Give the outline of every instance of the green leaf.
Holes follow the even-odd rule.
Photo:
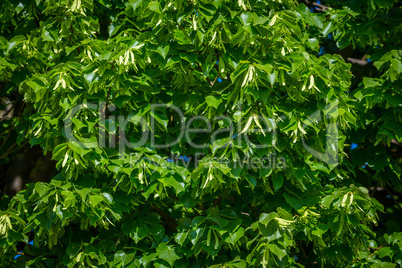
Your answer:
[[[158,257],[166,261],[172,266],[174,265],[174,262],[180,258],[175,252],[174,248],[170,246],[169,246],[165,243],[160,243],[156,249],[156,250]]]
[[[50,32],[51,31],[49,31],[45,29],[44,29],[42,33],[42,37],[44,41],[55,41]]]
[[[185,187],[185,185],[183,182],[179,182],[174,176],[167,176],[161,179],[160,179],[166,187],[172,187],[175,189],[176,193],[177,194],[183,191]]]
[[[289,193],[284,193],[283,196],[285,197],[286,201],[290,206],[296,210],[299,210],[302,206],[302,204],[300,200],[293,196],[288,194]]]
[[[166,114],[160,111],[155,111],[151,110],[151,114],[153,118],[165,128],[167,128],[168,122],[168,120]]]
[[[35,189],[42,198],[48,191],[48,187],[45,184],[41,182],[37,182],[36,184],[35,182]]]
[[[106,192],[103,192],[102,194],[105,199],[106,197],[106,199],[110,205],[111,204],[113,203],[113,196],[110,194]]]
[[[239,227],[236,231],[230,234],[229,235],[225,240],[226,243],[231,243],[229,244],[235,245],[238,240],[242,237],[243,237],[244,233],[244,229],[243,227]]]
[[[98,70],[94,70],[94,71],[90,73],[84,74],[84,77],[86,81],[88,86],[91,87],[93,83],[99,80],[99,78],[96,73],[97,71]]]
[[[306,1],[233,1],[81,0],[45,1],[44,0],[1,1],[0,44],[0,173],[17,179],[14,183],[2,183],[0,202],[0,263],[5,267],[23,266],[110,267],[263,267],[317,265],[347,267],[351,266],[390,267],[399,265],[402,255],[402,237],[398,207],[401,187],[401,95],[400,2],[389,0],[324,2],[326,9]],[[44,182],[19,185],[17,176]],[[211,123],[206,130],[204,122],[191,120],[201,116]],[[22,188],[15,196],[4,194]],[[24,252],[20,258],[14,259],[17,250]],[[32,239],[34,245],[25,245]]]
[[[32,88],[36,92],[42,89],[44,86],[41,82],[43,81],[37,80],[34,81],[27,81],[26,84]]]
[[[92,206],[95,207],[101,202],[104,200],[103,196],[97,195],[91,195],[90,197],[90,201],[89,201]]]
[[[259,218],[259,222],[265,225],[266,226],[273,220],[277,217],[279,217],[279,215],[277,213],[273,212],[268,214],[266,213],[262,213]]]
[[[131,7],[135,10],[137,9],[137,7],[141,5],[143,1],[141,0],[129,0],[128,2]]]
[[[315,38],[310,38],[309,40],[308,38],[308,43],[310,47],[310,48],[315,49],[319,47],[319,43],[317,39]]]
[[[286,250],[280,247],[275,244],[268,244],[267,247],[269,248],[270,252],[271,252],[276,255],[279,259],[280,260],[282,260],[287,254]]]
[[[132,98],[131,96],[123,95],[121,96],[120,96],[113,100],[113,102],[120,110],[122,107],[124,102],[125,102],[131,99]]]
[[[81,248],[81,244],[73,243],[69,243],[69,245],[67,247],[66,251],[67,255],[71,258],[77,254],[80,250]]]
[[[185,240],[186,240],[188,234],[187,232],[185,233],[178,233],[175,238],[176,242],[181,246],[183,245]]]
[[[390,248],[392,247],[383,247],[377,252],[379,253],[377,253],[380,258],[383,258],[387,256],[391,258],[392,258],[393,253],[394,253],[392,249]]]
[[[325,225],[321,224],[319,225],[312,230],[312,234],[321,238],[324,233],[328,230],[328,225]]]
[[[330,206],[333,201],[337,196],[335,195],[327,195],[329,196],[325,196],[322,200],[321,203],[323,207],[328,208],[330,208]]]
[[[222,139],[216,140],[212,143],[211,147],[212,151],[212,153],[215,153],[216,151],[217,150],[223,147],[224,147],[228,146],[231,139],[232,138],[226,138]]]
[[[323,30],[322,32],[323,36],[327,36],[329,33],[333,32],[336,28],[336,26],[331,23],[333,22],[328,22],[324,24]]]
[[[167,45],[163,47],[161,46],[160,45],[157,49],[157,51],[165,60],[166,58],[166,57],[168,54],[170,47],[171,46]]]
[[[402,62],[399,60],[394,59],[390,59],[392,66],[397,73],[400,74],[402,71]]]
[[[283,185],[284,181],[283,176],[282,174],[276,174],[276,175],[272,177],[273,183],[274,188],[275,192],[279,190]]]
[[[222,100],[223,99],[212,96],[208,96],[206,97],[206,101],[208,105],[208,106],[213,107],[216,109],[217,109],[220,104],[221,102],[222,104]]]
[[[83,201],[87,200],[86,199],[86,198],[90,192],[92,190],[89,188],[81,188],[83,189],[78,189],[76,190],[80,196]]]
[[[285,132],[291,131],[297,129],[297,122],[295,117],[294,116],[289,119],[285,119],[282,124],[282,122],[278,124],[281,128],[282,131]]]
[[[148,5],[149,9],[158,13],[161,13],[160,4],[159,2],[155,1],[151,1]]]
[[[364,87],[366,88],[375,87],[380,85],[380,83],[373,79],[372,78],[364,77],[363,79]]]

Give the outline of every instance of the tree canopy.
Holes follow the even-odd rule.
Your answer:
[[[0,199],[0,264],[41,267],[288,267],[395,267],[402,262],[401,202],[402,122],[401,3],[393,0],[346,1],[240,0],[236,1],[220,0],[2,0],[0,6],[0,87],[1,109],[0,164],[5,167],[17,160],[17,153],[38,149],[53,160],[46,164],[36,162],[34,169],[50,169],[48,176],[39,176],[13,197],[2,192]]]

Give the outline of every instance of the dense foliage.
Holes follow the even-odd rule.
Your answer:
[[[330,1],[320,4],[309,1],[203,0],[2,0],[0,6],[0,91],[3,104],[13,103],[14,114],[10,120],[1,120],[0,159],[2,166],[13,160],[13,154],[30,146],[39,148],[55,160],[57,170],[50,180],[29,184],[12,198],[1,196],[0,229],[0,266],[13,265],[40,267],[264,267],[284,266],[395,267],[402,262],[401,204],[397,198],[401,191],[402,93],[401,4],[394,0]],[[364,56],[362,65],[349,63],[347,58]]]

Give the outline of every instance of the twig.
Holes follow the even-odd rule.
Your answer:
[[[349,57],[346,59],[351,62],[362,66],[367,65],[367,61],[362,59],[358,59]]]
[[[15,127],[13,125],[12,127],[6,130],[6,131],[9,130],[8,134],[7,135],[7,136],[4,141],[0,147],[0,151],[1,150],[7,141],[13,128]],[[5,131],[1,133],[2,135]]]
[[[328,9],[330,7],[326,6],[322,5],[323,4],[319,4],[315,2],[314,1],[313,6],[316,6],[320,8],[321,10],[319,11],[324,11]]]
[[[202,69],[201,65],[196,61],[197,64],[201,72],[203,72]],[[211,85],[212,87],[213,85],[213,84],[207,76],[206,79]]]
[[[372,248],[376,250],[370,255],[368,256],[370,257],[377,253],[384,245],[379,246],[381,247],[374,248]]]
[[[211,86],[215,86],[214,85],[219,76],[219,73],[215,78],[213,82],[212,81]]]
[[[10,150],[11,148],[15,146],[16,143],[13,144],[7,151],[4,155],[0,156],[0,160],[1,159],[14,152],[18,150],[24,146],[29,142],[27,141],[22,144],[22,145],[15,149],[11,151]]]
[[[325,6],[321,4],[319,4],[315,2],[312,3],[308,0],[302,0],[302,2],[306,3],[306,4],[311,6],[311,5],[321,8],[317,10],[322,11],[324,11],[330,8],[327,6]]]

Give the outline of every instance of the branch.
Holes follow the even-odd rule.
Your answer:
[[[0,156],[0,160],[1,159],[14,152],[20,149],[28,143],[28,141],[27,141],[22,144],[22,145],[15,149],[11,151],[10,152],[11,148],[13,148],[14,147],[16,143],[13,144],[7,151],[4,155]]]
[[[323,6],[325,5],[319,4],[314,2],[313,5],[314,6],[316,6],[320,8],[319,12],[320,11],[324,11],[328,9],[330,7],[326,6]]]
[[[212,87],[214,85],[211,80],[207,77],[206,78],[206,79],[210,84]],[[197,64],[202,74],[202,71],[203,73],[201,65],[196,61]]]
[[[362,59],[358,59],[349,57],[346,59],[351,62],[362,66],[367,65],[367,61]]]
[[[6,110],[2,116],[1,115],[0,121],[11,119],[12,118],[8,118],[7,116],[14,108],[14,103],[7,111]]]
[[[7,129],[3,132],[1,134],[5,133],[8,129],[9,131],[7,135],[7,136],[4,141],[0,147],[0,151],[1,150],[7,141],[9,137],[11,132],[14,128],[14,126],[10,127],[12,128]]]
[[[10,99],[6,97],[2,98],[1,101],[2,102],[6,105],[5,110],[3,110],[1,111],[5,113],[3,113],[0,118],[0,121],[7,120],[12,118],[12,114],[10,118],[7,117],[7,116],[14,108],[16,103],[17,103],[19,96],[18,96],[14,103],[10,101]]]
[[[315,2],[312,3],[308,0],[301,0],[301,2],[303,2],[308,5],[310,6],[314,6],[319,7],[318,11],[324,11],[330,8],[327,6],[325,6],[321,4],[319,4]]]

